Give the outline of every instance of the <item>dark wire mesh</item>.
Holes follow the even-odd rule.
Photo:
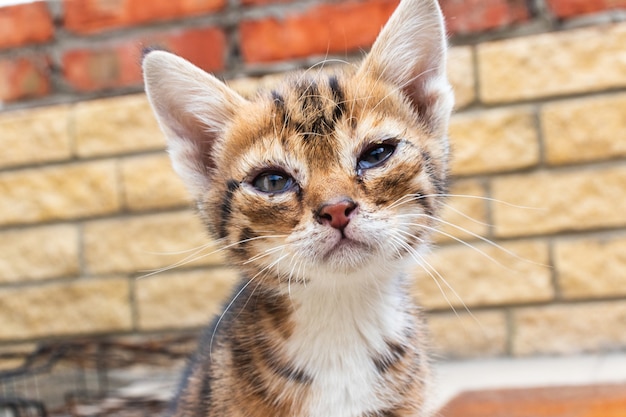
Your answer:
[[[85,417],[111,416],[128,417],[156,416],[164,410],[175,388],[180,370],[195,346],[196,335],[185,335],[150,337],[132,337],[101,339],[85,339],[42,343],[28,353],[12,352],[0,353],[0,364],[10,361],[18,361],[19,365],[0,371],[0,417],[62,416]]]

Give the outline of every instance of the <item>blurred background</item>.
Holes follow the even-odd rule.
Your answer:
[[[75,391],[106,393],[136,378],[114,370],[143,364],[147,370],[179,368],[197,333],[219,309],[236,277],[211,247],[166,156],[162,137],[143,93],[140,66],[142,47],[155,46],[179,54],[249,96],[284,71],[308,67],[325,59],[355,61],[362,57],[399,1],[395,0],[53,0],[0,5],[0,370],[0,398],[41,398],[44,387],[60,387],[61,376],[51,376],[59,367]],[[457,101],[451,127],[453,185],[444,222],[425,272],[416,267],[416,294],[428,314],[433,342],[448,396],[458,389],[512,385],[534,371],[530,384],[626,381],[626,216],[626,0],[441,0],[451,44],[448,68]],[[73,397],[74,415],[105,415]]]

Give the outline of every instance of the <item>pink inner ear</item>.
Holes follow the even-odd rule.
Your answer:
[[[185,139],[179,139],[169,142],[168,152],[175,171],[183,181],[193,197],[197,198],[204,194],[209,189],[210,181],[210,166],[205,163],[202,158],[202,151],[198,148],[196,143]]]
[[[192,170],[198,175],[207,176],[214,165],[214,161],[212,159],[213,147],[217,139],[217,134],[205,129],[202,121],[190,114],[185,115],[178,109],[161,109],[159,118],[162,123],[162,127],[167,137],[167,142],[170,155],[174,163],[186,167],[185,171]],[[191,175],[190,171],[185,174],[178,172],[185,181]],[[155,106],[161,106],[160,103]]]
[[[404,89],[405,92],[411,101],[415,110],[418,114],[419,120],[434,131],[439,129],[442,120],[447,120],[452,110],[454,98],[451,88],[445,78],[439,79],[430,79],[423,83],[418,82]]]
[[[422,123],[429,127],[434,131],[445,130],[448,116],[441,116],[452,111],[453,95],[446,77],[446,69],[447,49],[443,17],[436,1],[402,1],[375,42],[360,71],[373,77],[385,80],[403,91],[412,103]]]
[[[180,57],[163,51],[152,51],[145,56],[143,64],[147,95],[163,130],[166,135],[171,158],[178,173],[195,195],[205,189],[208,183],[207,178],[215,164],[213,157],[215,144],[223,133],[225,126],[245,100],[219,80]]]

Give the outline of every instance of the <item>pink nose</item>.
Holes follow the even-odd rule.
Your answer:
[[[328,224],[335,229],[342,230],[348,225],[351,215],[357,207],[357,204],[351,200],[342,200],[341,202],[325,204],[321,206],[317,213],[317,219],[320,224]]]

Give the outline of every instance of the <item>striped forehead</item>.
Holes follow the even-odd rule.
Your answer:
[[[345,93],[336,74],[327,77],[321,76],[315,78],[299,78],[288,83],[286,88],[279,90],[273,90],[271,94],[276,115],[284,120],[285,126],[290,127],[301,134],[305,142],[311,141],[316,138],[325,137],[333,133],[335,124],[344,114],[346,110]]]
[[[337,75],[322,75],[315,78],[298,78],[286,84],[283,88],[271,91],[271,95],[273,115],[273,124],[281,127],[280,136],[292,142],[288,144],[303,151],[309,160],[323,155],[325,160],[329,162],[337,162],[337,138],[335,132],[338,123],[345,117],[347,109],[345,91]]]
[[[251,103],[249,108],[242,112],[233,132],[235,140],[229,141],[227,152],[231,157],[239,155],[245,159],[242,169],[257,168],[274,164],[290,168],[299,164],[295,161],[306,164],[300,167],[308,171],[320,169],[329,172],[338,167],[351,165],[354,151],[363,142],[379,140],[394,133],[397,129],[389,127],[390,121],[402,115],[401,100],[395,100],[386,88],[377,83],[354,79],[353,74],[341,72],[337,74],[318,73],[298,76],[286,80],[274,90],[268,91]]]

